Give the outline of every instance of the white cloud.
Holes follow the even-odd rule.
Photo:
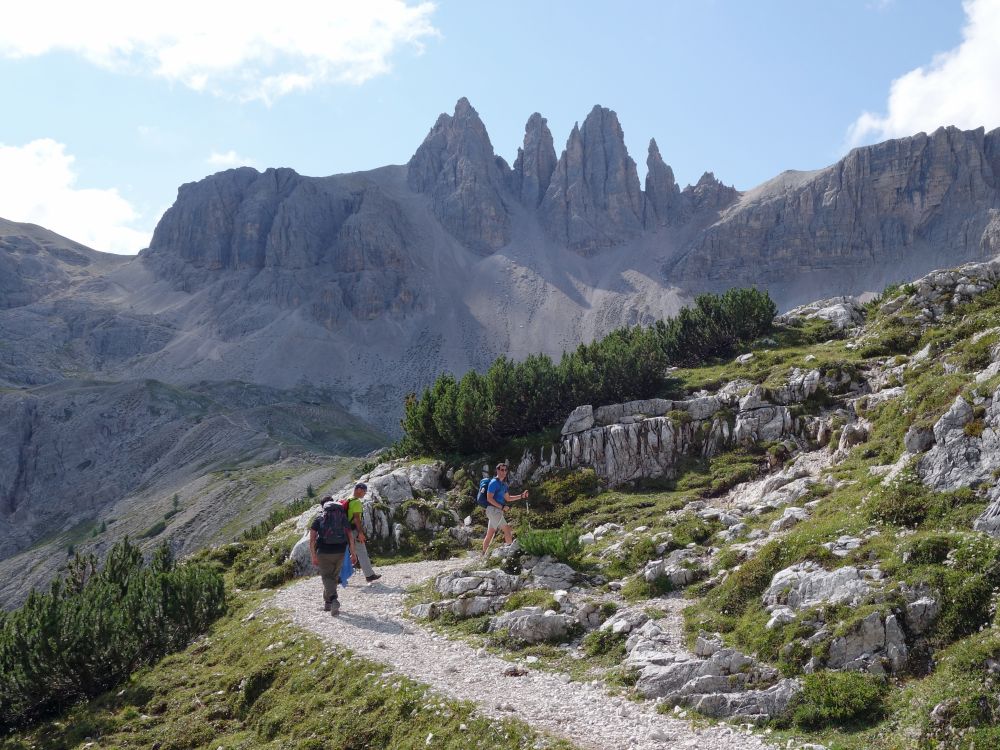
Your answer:
[[[238,154],[231,149],[223,153],[213,151],[206,160],[207,164],[220,170],[228,169],[241,166],[256,166],[255,161],[251,159]]]
[[[1000,124],[1000,27],[1000,0],[967,0],[964,4],[966,23],[961,44],[954,49],[935,56],[929,65],[915,69],[892,82],[885,115],[867,112],[859,116],[849,129],[848,142],[852,145],[914,134],[921,131],[930,132],[944,125],[953,125],[966,129],[983,126],[989,129]]]
[[[246,100],[260,99],[269,102],[285,94],[329,82],[360,84],[391,69],[391,57],[402,46],[421,50],[422,39],[438,34],[429,19],[435,8],[429,1],[410,5],[410,0],[286,0],[277,4],[271,0],[176,0],[172,2],[141,3],[134,0],[38,0],[6,7],[0,30],[0,55],[17,58],[38,56],[53,52],[70,52],[106,69],[157,76],[199,90]]]
[[[0,145],[0,217],[13,221],[37,224],[97,250],[127,254],[133,254],[148,246],[152,232],[134,228],[134,224],[139,217],[133,206],[114,189],[76,188],[77,175],[73,168],[75,158],[66,152],[66,145],[51,139],[38,139],[21,146]]]

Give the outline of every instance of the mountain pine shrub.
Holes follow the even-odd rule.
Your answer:
[[[0,732],[22,726],[120,684],[139,667],[157,661],[162,655],[181,649],[225,611],[226,601],[222,578],[203,565],[175,564],[168,546],[160,546],[146,565],[138,548],[126,540],[114,546],[100,569],[94,556],[75,557],[62,578],[53,582],[48,592],[32,592],[22,607],[0,618]]]
[[[602,339],[564,353],[558,365],[545,355],[531,355],[520,363],[500,356],[484,375],[471,371],[458,380],[451,374],[441,375],[420,397],[411,393],[406,400],[402,426],[405,433],[398,450],[413,454],[475,454],[489,451],[517,436],[538,432],[561,422],[579,404],[599,405],[654,397],[667,390],[667,365],[699,365],[711,359],[730,357],[771,330],[776,307],[767,293],[752,289],[732,289],[721,295],[703,294],[696,298],[694,306],[683,308],[677,316],[648,327],[617,328]]]

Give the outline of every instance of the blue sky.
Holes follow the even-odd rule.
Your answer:
[[[643,175],[647,141],[652,136],[683,186],[707,170],[744,190],[784,170],[818,168],[838,159],[853,145],[952,123],[965,127],[1000,125],[1000,59],[993,52],[1000,0],[910,0],[634,2],[506,2],[373,0],[356,4],[287,0],[281,4],[244,2],[207,13],[195,2],[176,2],[159,19],[133,14],[121,0],[96,0],[86,15],[74,16],[74,5],[52,1],[15,12],[0,35],[0,164],[7,189],[0,188],[0,217],[40,223],[102,250],[138,252],[180,185],[232,165],[289,166],[305,174],[323,175],[406,162],[441,111],[451,111],[457,98],[467,95],[482,116],[497,152],[512,162],[528,115],[537,110],[547,117],[560,152],[572,125],[598,103],[618,111],[630,150]]]

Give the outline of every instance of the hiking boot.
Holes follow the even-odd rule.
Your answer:
[[[331,609],[331,605],[330,601],[324,601],[324,611],[325,611],[329,612]]]
[[[339,615],[340,608],[340,604],[338,599],[334,598],[330,603],[329,610],[331,612],[331,616],[335,617]]]
[[[372,583],[376,581],[381,578],[381,574],[374,574],[365,578],[368,583]]]

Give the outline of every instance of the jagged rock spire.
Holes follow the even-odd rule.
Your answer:
[[[540,208],[543,223],[551,234],[571,248],[586,253],[622,242],[642,230],[643,200],[635,163],[628,154],[624,141],[624,135],[615,111],[595,105],[581,127],[574,126],[564,151],[560,158]]]
[[[657,226],[678,223],[678,219],[682,218],[681,193],[671,168],[663,161],[655,139],[650,139],[647,160],[647,173],[645,183],[645,195],[643,223],[645,228],[653,228]]]
[[[518,148],[518,155],[514,163],[513,185],[515,194],[526,207],[533,209],[539,206],[550,183],[557,161],[552,135],[547,125],[547,120],[536,112],[528,120],[526,124],[523,148]]]
[[[442,114],[408,164],[407,180],[410,187],[417,192],[430,194],[434,213],[451,234],[471,249],[488,254],[505,245],[510,239],[510,218],[504,198],[510,174],[505,162],[496,156],[487,132],[478,114],[464,96],[457,103],[453,115]]]

